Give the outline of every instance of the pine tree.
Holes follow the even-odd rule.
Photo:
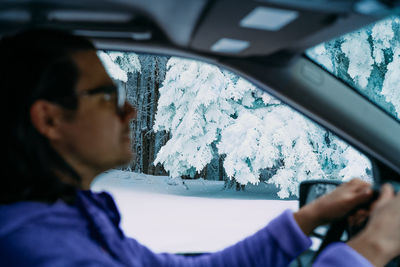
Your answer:
[[[233,121],[230,116],[234,111],[225,99],[220,97],[222,90],[227,87],[229,81],[217,67],[190,60],[175,58],[171,58],[166,66],[168,70],[163,85],[160,89],[160,94],[154,128],[156,132],[164,130],[170,132],[171,138],[159,151],[154,164],[161,163],[173,178],[178,178],[184,175],[194,177],[196,172],[201,172],[212,159],[216,152],[213,144],[218,141],[221,128]]]
[[[313,59],[335,75],[349,84],[377,104],[382,107],[397,118],[400,119],[400,97],[398,93],[398,86],[400,79],[397,72],[400,68],[400,19],[396,17],[391,17],[368,27],[354,32],[334,40],[322,44],[312,49],[309,49],[307,53]]]
[[[264,178],[265,182],[272,183],[280,188],[279,196],[283,198],[298,194],[298,183],[308,179],[348,178],[350,171],[349,165],[356,164],[361,167],[355,169],[358,176],[365,174],[369,165],[367,160],[350,147],[322,128],[318,126],[245,80],[229,72],[207,64],[183,59],[171,58],[168,63],[167,75],[160,92],[160,98],[156,116],[155,131],[165,130],[171,133],[171,138],[158,154],[155,163],[161,163],[172,177],[177,178],[186,175],[192,177],[203,170],[216,156],[223,159],[223,167],[228,177],[240,185],[258,184],[263,173],[268,173],[269,177]]]

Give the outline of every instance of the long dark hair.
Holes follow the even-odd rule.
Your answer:
[[[78,103],[75,94],[75,89],[79,76],[79,71],[71,56],[78,51],[95,49],[92,43],[86,39],[66,32],[44,29],[31,29],[15,35],[2,38],[0,42],[0,87],[3,105],[7,108],[3,111],[3,129],[6,133],[4,140],[6,145],[4,165],[1,169],[0,184],[0,204],[26,200],[32,200],[50,202],[62,199],[68,202],[73,200],[80,181],[80,177],[73,168],[66,163],[63,159],[51,146],[48,139],[37,131],[30,120],[30,108],[36,100],[43,99],[57,103],[70,110],[76,110]],[[57,176],[56,172],[66,174],[74,179],[76,183],[64,183]]]

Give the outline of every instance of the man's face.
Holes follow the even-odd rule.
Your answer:
[[[105,98],[103,93],[91,95],[82,95],[78,97],[78,107],[72,116],[65,116],[65,120],[62,120],[62,128],[61,130],[62,138],[52,143],[55,148],[72,167],[77,170],[82,177],[92,177],[105,170],[125,164],[132,160],[134,155],[131,149],[131,136],[129,124],[130,120],[136,118],[136,112],[130,104],[126,103],[124,113],[118,115],[114,96],[110,99]],[[73,58],[78,67],[80,74],[77,86],[77,93],[88,91],[99,87],[114,84],[106,72],[95,51],[82,51],[73,55]]]

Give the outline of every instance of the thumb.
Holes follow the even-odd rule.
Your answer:
[[[377,208],[384,205],[392,199],[395,197],[393,196],[395,196],[393,187],[389,184],[384,184],[381,188],[379,197],[374,204],[374,208]]]

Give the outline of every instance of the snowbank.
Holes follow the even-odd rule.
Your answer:
[[[263,192],[251,189],[245,192],[237,192],[233,190],[223,190],[223,182],[217,181],[191,180],[185,182],[189,189],[182,185],[168,185],[169,178],[164,176],[154,176],[113,170],[99,176],[91,186],[94,191],[107,191],[113,195],[120,210],[122,219],[121,226],[127,236],[133,237],[156,252],[184,253],[189,252],[210,252],[219,250],[237,242],[260,229],[285,209],[297,210],[298,201],[274,200]]]

